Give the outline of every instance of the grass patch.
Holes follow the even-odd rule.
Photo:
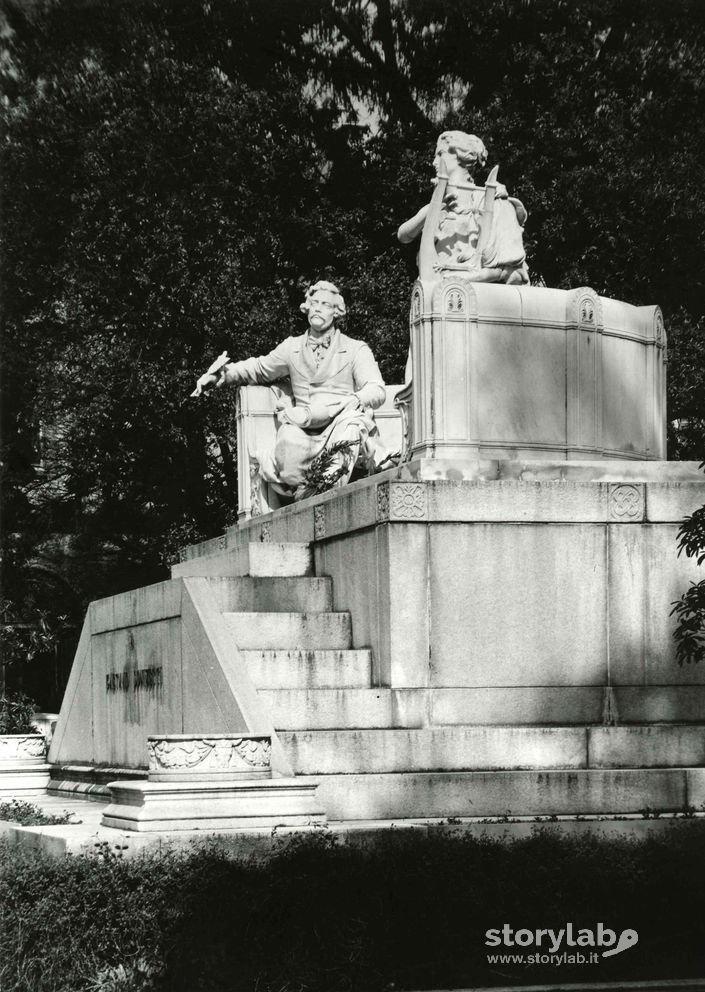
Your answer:
[[[705,928],[699,908],[705,888],[705,824],[691,821],[644,840],[563,837],[551,827],[537,827],[531,838],[507,842],[447,830],[427,834],[393,830],[369,848],[341,844],[326,833],[283,839],[268,858],[238,860],[217,845],[124,859],[104,848],[92,856],[56,860],[7,846],[0,848],[0,983],[3,992],[253,992],[347,992],[526,984],[702,977]],[[637,930],[638,946],[591,966],[489,965],[484,931],[504,926],[559,929],[567,924],[594,929],[599,922],[616,931]]]
[[[69,824],[77,822],[74,816],[66,812],[55,815],[46,813],[37,805],[25,801],[13,800],[0,802],[0,820],[15,822],[24,826]]]

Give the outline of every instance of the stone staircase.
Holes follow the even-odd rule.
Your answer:
[[[225,619],[297,775],[315,778],[330,821],[442,817],[484,817],[510,815],[620,815],[652,810],[675,812],[705,803],[705,729],[699,724],[657,724],[622,726],[441,725],[433,719],[433,692],[427,688],[403,689],[374,685],[371,651],[353,647],[351,615],[334,610],[331,579],[313,575],[312,557],[306,545],[252,545],[234,565],[231,556],[225,575],[211,559],[211,583]]]

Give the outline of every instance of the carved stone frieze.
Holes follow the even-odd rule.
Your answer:
[[[325,538],[326,534],[326,521],[325,506],[319,505],[314,508],[314,539],[319,540]]]
[[[254,772],[265,773],[271,769],[271,740],[269,736],[249,735],[155,735],[148,738],[149,771],[150,777],[166,775],[188,775],[196,778],[205,775],[246,775]]]
[[[377,486],[377,522],[385,522],[389,520],[390,512],[390,498],[389,493],[390,485],[387,481]]]
[[[271,521],[264,521],[261,527],[260,534],[260,542],[265,543],[272,543],[272,532]]]
[[[611,520],[619,522],[642,521],[645,515],[645,494],[643,485],[627,484],[615,484],[610,487],[609,498],[609,515]]]
[[[11,734],[9,735],[0,735],[0,762],[7,761],[35,761],[44,759],[46,752],[46,740],[42,734]]]

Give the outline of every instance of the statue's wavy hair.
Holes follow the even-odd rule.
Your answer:
[[[467,168],[477,165],[481,167],[485,165],[488,155],[487,149],[481,139],[474,135],[456,130],[450,130],[442,133],[438,139],[438,146],[442,143],[457,156],[460,165]]]
[[[345,317],[346,309],[344,298],[336,285],[331,282],[324,280],[319,280],[308,288],[306,292],[304,301],[300,306],[301,312],[307,314],[310,310],[311,306],[310,301],[313,294],[320,290],[324,290],[334,295],[335,298],[334,303],[335,308],[334,315],[337,318]]]

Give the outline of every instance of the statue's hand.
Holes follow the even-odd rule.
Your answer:
[[[223,352],[208,369],[197,381],[196,388],[190,395],[193,397],[197,397],[201,395],[203,391],[211,388],[215,385],[220,386],[224,383],[226,374],[225,367],[229,361],[229,357],[227,352]]]
[[[302,428],[307,426],[310,422],[311,416],[310,408],[303,406],[298,407],[290,407],[286,412],[287,419],[290,423]]]
[[[222,377],[211,373],[204,373],[197,381],[196,388],[190,395],[193,397],[197,397],[217,384]]]

